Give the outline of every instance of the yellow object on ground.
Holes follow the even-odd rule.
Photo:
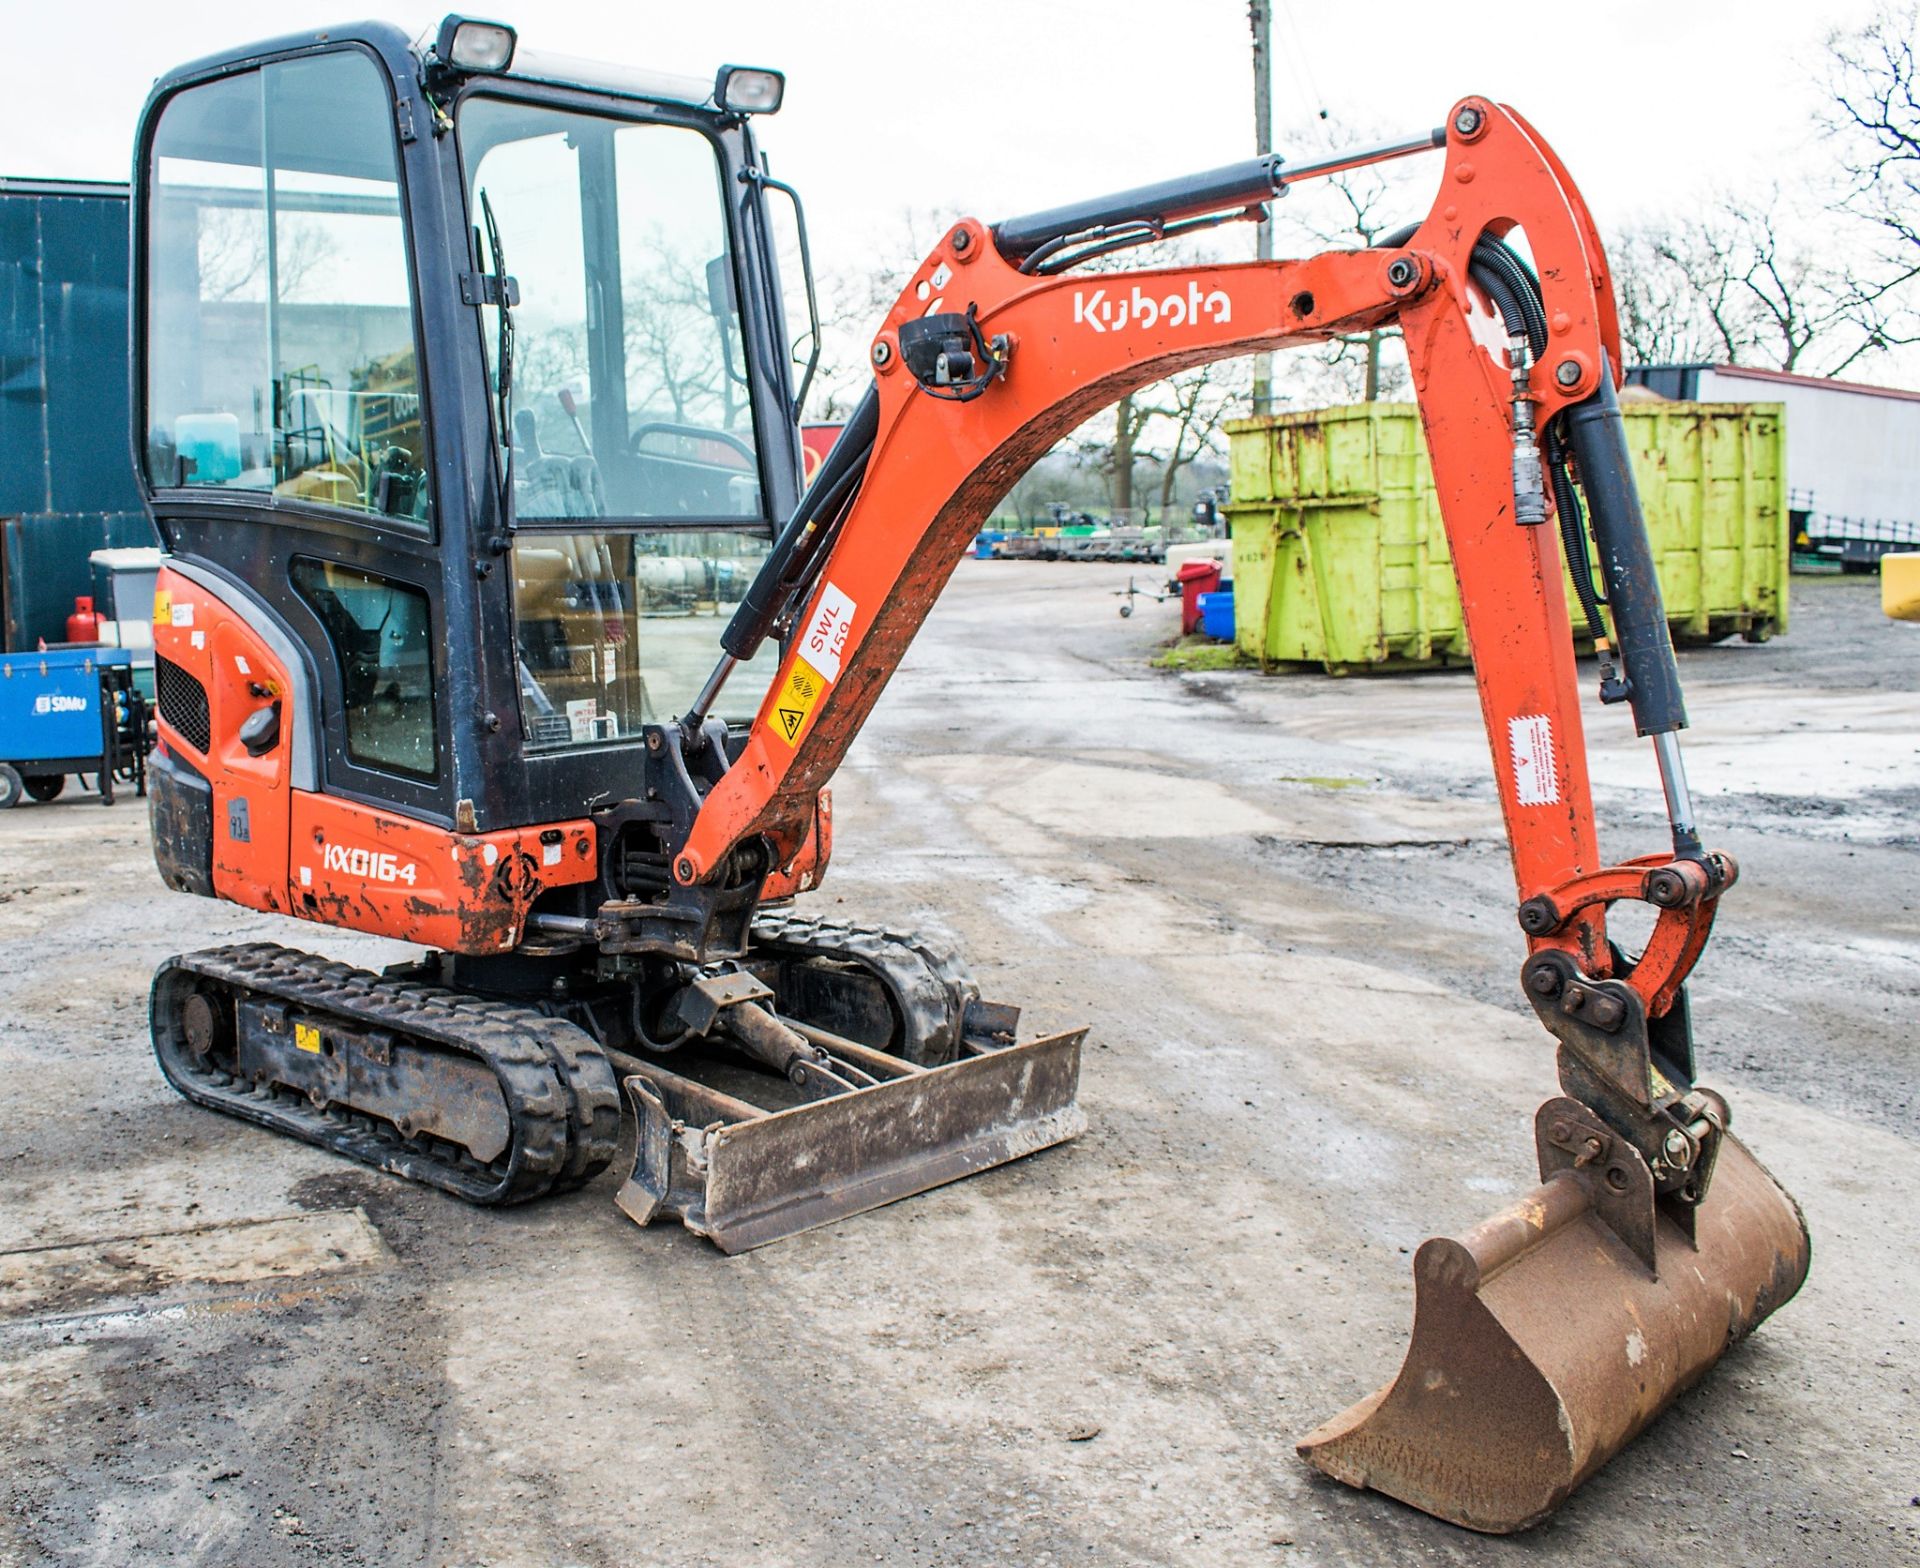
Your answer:
[[[1920,553],[1900,553],[1884,555],[1880,560],[1881,600],[1884,614],[1891,618],[1909,621],[1920,621]]]

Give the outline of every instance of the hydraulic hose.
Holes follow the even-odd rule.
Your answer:
[[[1553,493],[1564,557],[1599,661],[1601,702],[1631,701],[1640,734],[1664,734],[1687,725],[1670,638],[1637,495],[1627,463],[1624,430],[1609,368],[1603,367],[1600,390],[1578,407],[1555,418],[1544,431],[1547,474]],[[1493,304],[1511,336],[1523,336],[1535,360],[1546,350],[1547,330],[1542,292],[1535,272],[1510,246],[1490,235],[1482,235],[1472,250],[1468,273]],[[1582,483],[1594,505],[1591,533],[1603,563],[1610,591],[1603,598],[1594,580],[1588,550],[1589,527],[1568,460],[1577,457]],[[1378,248],[1397,248],[1412,240],[1420,225],[1411,223],[1374,241]],[[1627,674],[1620,674],[1601,605],[1611,607]],[[1643,674],[1646,690],[1635,681]]]
[[[1600,700],[1615,703],[1631,696],[1631,682],[1619,676],[1601,607],[1604,602],[1592,577],[1584,511],[1568,465],[1568,443],[1563,434],[1564,416],[1548,425],[1545,435],[1547,471],[1553,493],[1565,560],[1600,664]],[[1526,262],[1503,241],[1484,235],[1473,248],[1469,274],[1488,295],[1512,332],[1514,323],[1519,322],[1535,358],[1546,350],[1547,332],[1543,300],[1537,278]]]
[[[1624,700],[1630,695],[1630,682],[1617,673],[1611,642],[1601,611],[1602,599],[1593,580],[1583,508],[1569,470],[1559,420],[1547,427],[1548,470],[1553,488],[1564,555],[1600,666],[1600,699],[1604,704]]]
[[[864,474],[879,431],[879,400],[877,388],[870,386],[762,565],[720,639],[725,653],[736,661],[751,660],[811,574]]]
[[[1483,235],[1475,245],[1470,265],[1472,276],[1485,287],[1485,274],[1492,273],[1503,279],[1520,310],[1531,352],[1536,358],[1544,353],[1547,340],[1547,325],[1539,282],[1531,268],[1505,243],[1489,235]]]

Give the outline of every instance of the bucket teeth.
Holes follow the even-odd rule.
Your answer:
[[[1656,1267],[1651,1271],[1597,1214],[1585,1172],[1563,1171],[1462,1238],[1430,1238],[1415,1255],[1415,1318],[1409,1352],[1396,1380],[1302,1438],[1297,1450],[1308,1462],[1347,1485],[1377,1490],[1457,1525],[1495,1534],[1520,1530],[1542,1519],[1800,1287],[1808,1271],[1810,1243],[1797,1206],[1738,1140],[1726,1136],[1710,1192],[1696,1212],[1693,1239],[1662,1210],[1656,1221]]]

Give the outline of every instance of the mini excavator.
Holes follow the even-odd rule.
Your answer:
[[[791,336],[779,279],[776,216],[806,241],[798,194],[768,172],[753,126],[781,102],[780,73],[731,66],[701,81],[538,56],[501,24],[455,16],[418,43],[375,23],[288,38],[190,64],[158,82],[140,124],[135,181],[134,456],[168,554],[155,601],[159,739],[151,785],[155,861],[173,889],[419,946],[427,955],[376,974],[260,942],[178,955],[155,976],[150,1025],[161,1071],[188,1100],[485,1205],[574,1189],[613,1161],[631,1105],[635,1159],[616,1201],[637,1222],[671,1214],[730,1253],[913,1194],[1074,1137],[1081,1031],[1020,1040],[1017,1009],[986,1001],[956,956],[932,940],[805,913],[831,853],[830,780],[984,515],[1038,456],[1098,409],[1185,366],[1397,324],[1404,333],[1461,594],[1518,886],[1523,992],[1557,1045],[1561,1088],[1534,1126],[1541,1186],[1477,1229],[1418,1250],[1413,1341],[1399,1378],[1301,1442],[1321,1470],[1484,1532],[1541,1518],[1801,1284],[1810,1253],[1797,1207],[1729,1130],[1726,1100],[1696,1082],[1685,983],[1737,867],[1699,838],[1676,737],[1687,721],[1615,395],[1621,349],[1607,264],[1592,220],[1556,155],[1516,111],[1469,96],[1432,132],[1301,167],[1267,157],[998,223],[955,222],[871,337],[872,386],[807,485],[797,422],[819,335]],[[1439,192],[1425,220],[1368,248],[1251,264],[1078,271],[1087,260],[1255,215],[1299,181],[1418,153],[1438,156]],[[1599,856],[1561,559],[1600,653],[1600,701],[1625,704],[1660,765],[1672,847],[1615,864]],[[1608,940],[1607,911],[1622,900],[1653,906],[1652,936],[1634,956]]]

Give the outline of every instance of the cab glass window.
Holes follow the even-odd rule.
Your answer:
[[[459,131],[481,266],[516,279],[519,299],[504,339],[496,306],[481,310],[496,398],[506,344],[510,407],[506,417],[518,520],[618,518],[693,521],[760,519],[764,515],[720,159],[706,135],[685,126],[637,123],[478,96],[460,110]]]
[[[528,749],[546,750],[636,739],[645,723],[664,723],[685,711],[715,665],[721,632],[771,548],[758,531],[685,529],[569,533],[542,529],[519,534],[512,549],[519,686]],[[769,640],[751,663],[736,672],[723,694],[722,718],[746,718],[757,706],[778,666],[779,647]]]
[[[427,596],[418,588],[328,561],[298,557],[291,568],[295,588],[322,623],[334,655],[341,696],[348,757],[354,763],[431,780],[437,774],[433,679],[433,645]]]
[[[391,94],[374,62],[356,51],[283,62],[183,91],[163,109],[150,154],[152,191],[146,253],[147,341],[146,466],[151,484],[254,491],[424,525],[430,517],[412,301],[400,204]]]

